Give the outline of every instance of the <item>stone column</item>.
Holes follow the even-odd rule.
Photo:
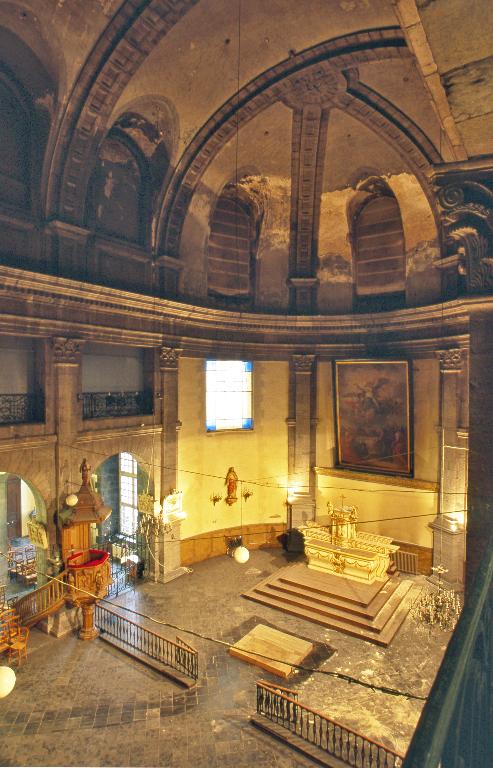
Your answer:
[[[173,490],[177,488],[178,480],[178,435],[181,425],[178,419],[178,389],[179,357],[182,349],[163,346],[160,350],[161,421],[162,426],[160,484],[161,490],[160,501]],[[181,567],[181,553],[180,549],[181,531],[181,522],[178,520],[171,523],[171,531],[154,540],[151,544],[157,553],[154,572],[155,581],[167,582],[187,571]]]
[[[439,578],[455,589],[464,589],[465,534],[467,473],[467,431],[460,426],[461,415],[464,362],[464,351],[456,348],[436,352],[440,363],[440,422],[439,427],[440,465],[440,483],[439,512],[436,518],[430,525],[433,531],[433,567],[443,566],[446,570]],[[431,580],[437,580],[436,571]]]
[[[292,527],[295,528],[314,518],[315,507],[314,490],[311,475],[313,395],[312,375],[315,358],[313,354],[294,355],[291,362],[294,374],[294,429],[291,425],[290,432],[294,443],[293,462],[290,468],[289,486],[294,490],[294,500],[291,506]],[[292,419],[288,421],[292,425]]]
[[[80,403],[78,402],[79,374],[83,341],[79,339],[63,337],[54,337],[52,341],[54,376],[54,398],[55,432],[57,436],[57,442],[55,448],[55,465],[56,491],[55,508],[48,516],[47,526],[48,530],[49,549],[57,542],[56,529],[52,513],[61,509],[65,495],[75,491],[78,478],[71,477],[73,454],[73,445],[79,429],[80,419]]]

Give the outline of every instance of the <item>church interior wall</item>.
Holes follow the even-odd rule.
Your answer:
[[[419,358],[412,361],[412,411],[414,442],[414,468],[412,480],[394,478],[378,480],[378,475],[372,475],[370,479],[359,472],[338,469],[334,407],[334,387],[332,363],[324,361],[317,365],[318,382],[317,387],[318,424],[317,435],[317,490],[316,509],[317,517],[324,518],[328,501],[338,504],[343,494],[348,503],[357,505],[362,530],[391,537],[398,541],[416,545],[429,549],[432,545],[432,534],[427,524],[433,520],[438,508],[439,456],[438,408],[439,404],[439,378],[438,364],[435,359]],[[332,476],[329,470],[336,470]]]
[[[181,421],[178,466],[179,489],[183,491],[188,518],[181,525],[181,538],[185,539],[209,532],[243,526],[265,524],[280,525],[286,521],[287,454],[288,366],[286,362],[254,361],[253,392],[253,430],[239,430],[207,433],[205,425],[205,380],[204,359],[182,358],[180,362],[179,395],[179,417]],[[225,476],[232,465],[238,476],[238,501],[229,506],[225,503]],[[240,497],[240,487],[253,493],[246,501]],[[212,494],[222,495],[222,499],[214,505],[210,499]]]

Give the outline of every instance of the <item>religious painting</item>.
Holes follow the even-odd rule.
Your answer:
[[[410,475],[412,471],[410,408],[410,377],[408,361],[339,361],[335,363],[336,416],[338,451],[338,466],[347,468],[398,475]]]

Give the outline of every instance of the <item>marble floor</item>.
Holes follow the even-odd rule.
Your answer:
[[[239,594],[287,563],[283,550],[254,551],[244,567],[225,555],[194,566],[193,571],[165,585],[146,582],[114,601],[180,628],[178,635],[199,650],[199,681],[195,688],[187,692],[98,639],[84,643],[71,634],[59,639],[31,630],[28,659],[17,672],[17,683],[12,693],[0,702],[0,766],[159,766],[163,768],[202,768],[258,766],[285,768],[309,766],[314,764],[253,728],[247,720],[255,710],[255,681],[261,677],[276,680],[267,673],[228,655],[228,647],[259,622],[316,642],[315,654],[306,661],[309,669],[296,673],[287,684],[299,691],[299,700],[360,732],[404,753],[422,708],[423,701],[391,695],[333,678],[326,672],[339,672],[377,686],[383,686],[426,697],[449,638],[447,633],[421,634],[409,617],[387,650],[242,598]],[[178,630],[131,616],[156,631],[174,640]]]

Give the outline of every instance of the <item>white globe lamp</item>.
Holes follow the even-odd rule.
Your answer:
[[[245,564],[249,560],[250,554],[247,548],[243,546],[239,546],[234,550],[233,557],[235,561],[239,564]]]
[[[3,665],[0,669],[0,698],[6,697],[13,689],[15,685],[16,680],[16,676],[14,672],[11,668]]]
[[[73,507],[77,505],[78,501],[78,496],[75,494],[71,493],[66,497],[65,502],[66,506],[71,507]]]

